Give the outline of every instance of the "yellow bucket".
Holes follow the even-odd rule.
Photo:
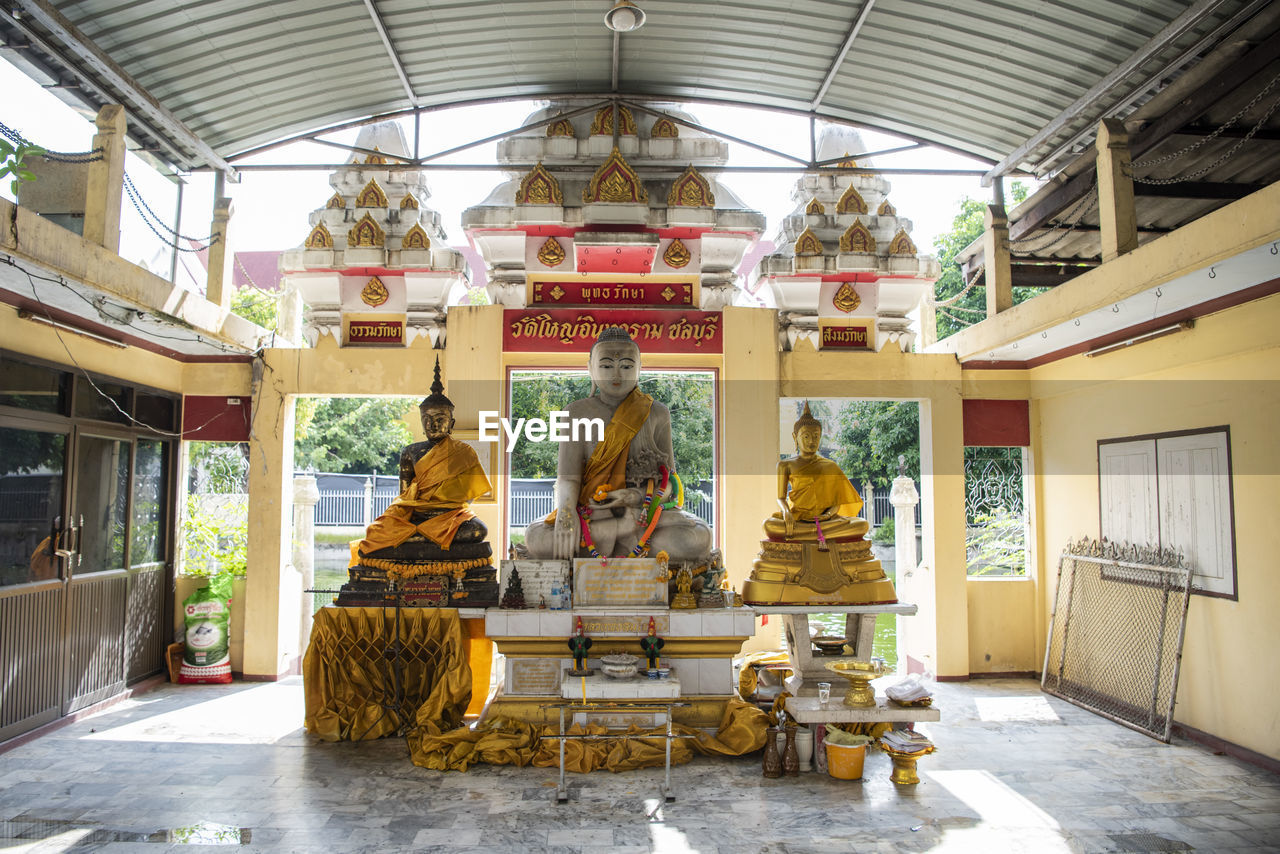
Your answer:
[[[867,744],[853,746],[824,742],[827,759],[828,772],[831,777],[844,780],[856,780],[862,777]]]

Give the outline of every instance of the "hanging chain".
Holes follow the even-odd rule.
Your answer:
[[[985,264],[980,264],[962,290],[946,300],[939,302],[934,297],[930,297],[928,304],[935,308],[940,308],[951,305],[962,298],[975,286],[978,279],[985,270]]]
[[[1277,74],[1254,98],[1233,116],[1209,134],[1181,149],[1158,157],[1151,157],[1134,161],[1130,165],[1135,168],[1146,168],[1174,160],[1194,151],[1216,138],[1236,123],[1242,116],[1259,103],[1280,80],[1280,74]],[[1242,142],[1252,137],[1276,108],[1274,104],[1262,119]]]
[[[1018,246],[1022,252],[1030,254],[1044,251],[1061,243],[1081,225],[1085,216],[1097,207],[1098,201],[1096,192],[1082,197],[1061,219],[1066,220],[1075,217],[1070,222],[1062,221],[1050,227],[1045,233],[1032,237],[1009,241],[1010,250]],[[1061,230],[1057,237],[1046,243],[1034,247],[1026,245],[1050,236],[1057,230]]]
[[[278,300],[282,297],[282,293],[268,291],[257,284],[245,266],[238,252],[234,259],[236,264],[239,268],[249,286],[264,296],[274,300]]]
[[[123,187],[133,206],[143,221],[158,239],[167,246],[181,252],[199,252],[209,248],[219,241],[219,235],[214,234],[198,240],[178,233],[164,224],[145,202],[126,173],[123,183]],[[180,245],[180,240],[204,244],[193,247]],[[156,224],[168,232],[171,237],[161,233]]]
[[[103,160],[103,149],[100,147],[87,152],[60,152],[41,149],[42,153],[37,156],[49,161],[71,163],[85,163]],[[20,133],[0,122],[0,134],[7,138],[17,145],[29,146],[34,145]]]

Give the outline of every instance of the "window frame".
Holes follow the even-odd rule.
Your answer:
[[[1222,434],[1225,453],[1225,470],[1222,476],[1225,482],[1225,497],[1229,554],[1229,566],[1224,568],[1223,579],[1230,587],[1229,591],[1206,589],[1199,580],[1204,577],[1193,569],[1191,593],[1198,595],[1234,601],[1239,601],[1238,568],[1234,499],[1234,474],[1230,425],[1218,425],[1209,427],[1188,429],[1097,440],[1098,531],[1100,536],[1106,537],[1102,463],[1104,446],[1146,442],[1152,443],[1155,469],[1151,476],[1153,480],[1149,493],[1153,500],[1157,539],[1152,545],[1161,546],[1165,545],[1163,506],[1160,488],[1161,477],[1159,441],[1184,437]]]

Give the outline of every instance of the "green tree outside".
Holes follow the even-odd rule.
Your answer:
[[[406,397],[391,398],[338,398],[316,399],[304,406],[300,400],[295,432],[295,469],[336,473],[398,475],[399,452],[412,441],[412,433],[402,420],[407,413],[416,414],[418,399]]]

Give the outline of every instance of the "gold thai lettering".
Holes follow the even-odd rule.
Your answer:
[[[694,340],[695,346],[701,347],[703,342],[714,337],[718,330],[719,315],[713,315],[698,323],[690,323],[688,319],[683,317],[668,326],[668,335],[673,340]]]
[[[850,344],[864,347],[867,343],[867,331],[865,327],[837,327],[827,326],[822,329],[821,340],[823,344]]]

